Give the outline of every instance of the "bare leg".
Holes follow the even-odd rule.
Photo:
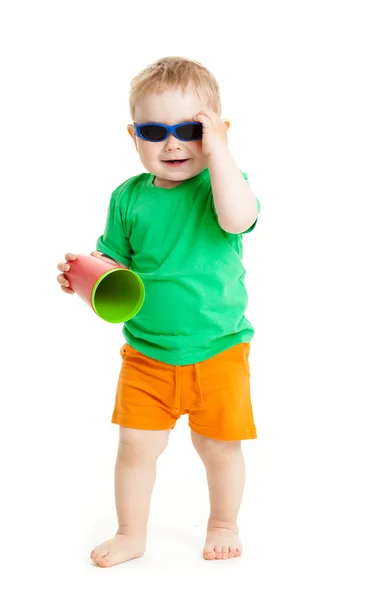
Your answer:
[[[210,503],[210,513],[207,536],[203,554],[204,558],[208,560],[233,558],[241,555],[242,548],[238,533],[237,518],[243,494],[245,481],[245,467],[241,447],[241,442],[226,442],[209,439],[192,432],[193,443],[205,466],[207,475]]]
[[[92,560],[101,567],[107,567],[136,558],[144,554],[146,546],[146,538],[151,496],[156,476],[156,464],[158,456],[162,453],[168,442],[170,431],[147,431],[124,428],[120,427],[119,436],[119,444],[115,469],[115,497],[118,525],[118,530],[115,537],[96,547],[91,554]]]

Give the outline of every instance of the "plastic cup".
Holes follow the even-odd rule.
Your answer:
[[[114,267],[111,263],[92,256],[79,254],[74,261],[67,261],[71,269],[63,274],[70,283],[72,288],[94,311],[100,318],[111,323],[119,323],[126,322],[137,314],[143,304],[145,295],[144,284],[140,277],[128,268],[120,267]]]

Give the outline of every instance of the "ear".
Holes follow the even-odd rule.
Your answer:
[[[231,123],[231,121],[230,120],[225,118],[226,119],[222,119],[222,121],[225,125],[226,129],[229,130]]]
[[[138,150],[136,137],[134,133],[134,128],[133,124],[129,124],[128,123],[127,128],[128,133],[133,140],[134,144],[135,144],[136,150]]]

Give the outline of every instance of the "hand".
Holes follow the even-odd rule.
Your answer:
[[[65,277],[61,274],[57,276],[57,280],[60,285],[63,292],[70,294],[75,294],[74,290],[70,287],[70,283]],[[58,271],[66,272],[70,270],[70,265],[65,262],[61,262],[57,265]],[[67,253],[65,256],[66,261],[73,261],[78,257],[71,253]]]
[[[113,259],[109,257],[98,251],[94,251],[90,254],[93,256],[102,260],[110,263],[116,266],[116,265],[122,268],[128,269],[129,268],[128,266]]]
[[[57,276],[57,280],[60,285],[63,292],[70,294],[75,294],[74,290],[70,286],[70,282],[62,274]],[[114,260],[104,256],[98,251],[94,251],[89,254],[95,257],[115,265],[118,264]],[[60,262],[57,266],[58,270],[64,273],[70,271],[70,265],[65,262]],[[73,261],[78,257],[71,253],[67,253],[65,256],[66,261]]]
[[[104,254],[98,251],[93,251],[92,253],[91,251],[91,256],[93,256],[102,260],[106,262],[108,262],[114,265],[118,265],[119,263],[113,259],[112,259],[107,256],[103,255]]]
[[[222,150],[227,147],[227,130],[228,122],[222,121],[217,113],[209,111],[202,111],[196,115],[195,114],[194,120],[202,123],[203,130],[202,139],[202,150],[204,154],[208,156],[212,153],[218,150]]]

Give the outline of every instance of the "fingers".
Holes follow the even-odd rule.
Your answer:
[[[57,276],[57,281],[61,286],[62,291],[66,292],[71,293],[73,294],[74,292],[75,291],[70,288],[70,282],[61,274]]]
[[[213,111],[200,111],[196,116],[195,114],[194,120],[201,122],[203,123],[201,124],[217,121],[220,119],[218,114]]]
[[[118,264],[115,260],[103,255],[103,253],[97,251],[93,251],[92,253],[91,251],[91,255],[100,259],[101,260],[108,262],[114,265]]]
[[[211,121],[211,119],[208,113],[204,112],[201,112],[194,116],[194,121],[197,121],[203,124],[201,125],[208,125]]]
[[[61,290],[66,293],[71,295],[75,293],[75,291],[71,289],[69,289],[63,286],[61,286]]]
[[[62,275],[58,275],[57,278],[57,282],[61,285],[66,287],[70,287],[70,284],[68,280]]]
[[[72,290],[70,286],[70,282],[65,278],[63,274],[57,275],[57,281],[61,286],[62,291],[71,294],[75,294],[74,290]],[[70,271],[70,265],[65,262],[60,262],[57,266],[58,270],[62,272],[62,273]],[[68,261],[73,261],[78,257],[72,253],[67,253],[64,258]]]
[[[69,271],[70,269],[70,265],[64,262],[60,262],[57,266],[58,270],[63,272],[64,271]],[[76,260],[77,256],[72,253],[67,253],[65,256],[66,261],[72,261]]]
[[[71,270],[70,269],[70,265],[64,262],[59,262],[57,266],[58,270],[63,272]]]

